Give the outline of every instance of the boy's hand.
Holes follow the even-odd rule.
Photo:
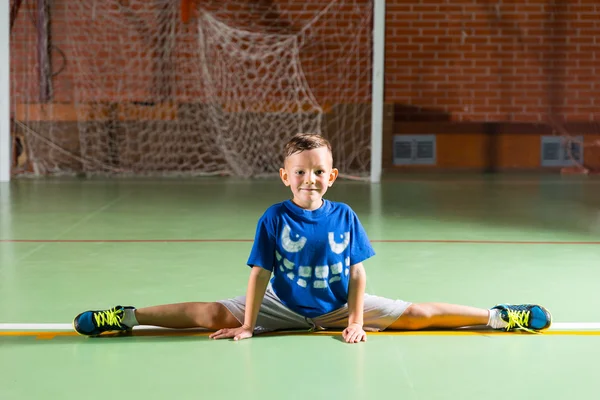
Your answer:
[[[210,335],[209,338],[216,339],[233,338],[234,341],[236,341],[252,337],[253,335],[253,330],[248,327],[244,325],[237,328],[230,328],[222,329]]]
[[[346,343],[357,343],[361,341],[367,341],[366,333],[363,329],[361,325],[356,323],[352,323],[343,331],[343,337]]]

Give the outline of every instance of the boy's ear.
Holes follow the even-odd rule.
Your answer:
[[[338,169],[337,168],[333,168],[330,173],[328,184],[330,188],[331,187],[337,178],[339,173]]]
[[[290,181],[289,183],[287,171],[283,168],[280,168],[279,172],[280,176],[281,179],[285,186],[290,186]]]

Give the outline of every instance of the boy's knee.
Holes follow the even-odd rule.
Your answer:
[[[406,309],[400,318],[396,322],[393,326],[394,329],[415,330],[422,329],[430,325],[430,321],[432,317],[430,310],[426,307],[422,305],[413,303]]]
[[[240,324],[230,311],[222,304],[217,302],[212,302],[206,304],[206,315],[204,316],[206,320],[205,324],[208,325],[206,328],[216,330],[226,328],[231,328],[240,326]]]
[[[419,304],[411,304],[407,309],[406,311],[408,311],[410,316],[414,319],[421,320],[427,320],[431,318],[432,317],[432,313],[430,312],[429,308],[423,305]]]

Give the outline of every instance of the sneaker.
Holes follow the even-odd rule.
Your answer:
[[[124,315],[124,310],[129,309],[134,309],[134,307],[128,307],[117,306],[109,310],[86,311],[76,316],[73,322],[73,326],[76,332],[81,335],[90,336],[96,336],[101,334],[101,333],[113,331],[129,332],[133,329],[127,326],[122,323]]]
[[[522,330],[530,332],[535,332],[544,330],[550,327],[552,320],[550,312],[542,306],[533,304],[509,305],[511,304],[501,304],[491,308],[500,310],[500,316],[507,324],[507,326],[501,329],[508,331]]]

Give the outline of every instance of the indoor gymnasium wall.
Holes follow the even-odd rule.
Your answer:
[[[600,165],[600,146],[590,146],[600,139],[600,127],[593,121],[600,116],[600,83],[597,67],[600,57],[600,5],[593,0],[460,1],[420,1],[386,0],[386,41],[385,99],[393,126],[386,131],[385,143],[392,143],[391,134],[437,134],[437,168],[458,169],[537,169],[540,165],[540,136],[556,133],[546,124],[550,115],[559,123],[567,122],[566,129],[571,135],[582,135],[586,144],[585,159]],[[390,148],[383,160],[388,170],[407,167],[393,167]]]
[[[437,134],[437,165],[427,169],[538,169],[540,162],[539,136],[554,133],[545,123],[549,115],[566,124],[570,133],[584,136],[586,143],[597,142],[599,130],[593,122],[600,110],[596,65],[600,56],[600,7],[592,0],[550,1],[535,0],[492,2],[474,0],[432,1],[386,0],[386,62],[385,66],[384,167],[387,171],[403,168],[392,166],[392,135],[397,134]],[[65,56],[66,64],[58,51],[52,51],[54,71],[51,105],[44,105],[36,63],[34,16],[36,1],[24,0],[11,35],[11,110],[17,119],[27,121],[34,129],[52,129],[54,137],[69,151],[78,152],[80,126],[93,126],[113,119],[133,125],[143,124],[135,107],[143,108],[144,118],[165,119],[167,128],[174,110],[167,105],[141,106],[120,103],[118,88],[122,77],[139,76],[140,85],[127,96],[142,101],[164,95],[160,81],[151,94],[144,83],[155,79],[147,69],[125,70],[111,65],[115,75],[104,80],[102,90],[88,92],[89,100],[102,101],[106,105],[89,110],[73,109],[77,80],[86,79],[85,63],[80,62],[72,40],[83,42],[95,61],[100,63],[108,45],[86,36],[67,38],[65,26],[76,27],[91,23],[76,17],[68,8],[76,4],[69,0],[53,0],[52,42]],[[313,14],[302,1],[295,5],[283,0],[203,1],[202,6],[241,28],[257,28],[275,33],[295,32],[302,24],[284,24],[285,18],[270,14],[274,4],[287,4],[279,8],[282,13],[304,10],[308,20]],[[325,123],[334,120],[337,110],[354,107],[358,109],[369,108],[370,88],[352,96],[343,104],[333,103],[329,89],[336,78],[336,72],[307,62],[304,72],[318,102],[326,107]],[[205,91],[193,74],[195,55],[177,52],[182,73],[175,78],[186,92],[171,94],[188,108],[201,107]],[[176,27],[177,45],[192,47],[197,39],[193,15],[191,21]],[[141,31],[125,40],[114,35],[112,46],[125,46],[138,53],[144,37]],[[312,50],[327,58],[329,44],[326,34]],[[585,149],[585,159],[600,158],[598,146]],[[342,138],[347,127],[341,125],[335,135]],[[340,21],[355,17],[349,12],[340,14]],[[118,26],[106,27],[118,32]],[[356,92],[352,86],[347,93]]]

